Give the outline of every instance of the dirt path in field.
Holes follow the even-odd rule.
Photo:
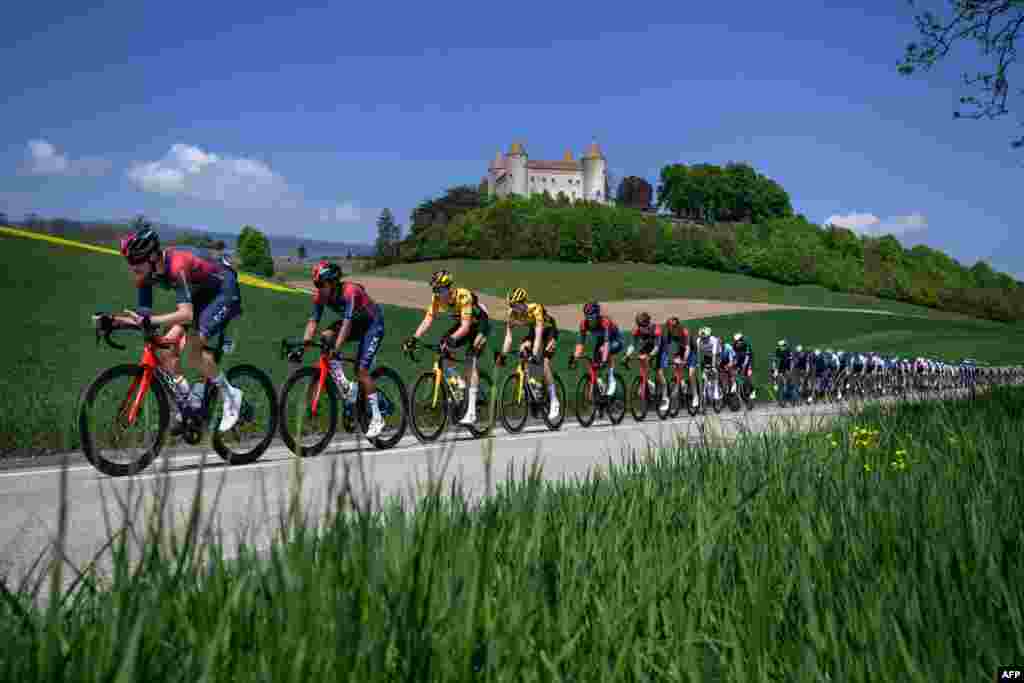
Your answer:
[[[680,298],[654,299],[601,302],[603,310],[623,328],[631,328],[635,314],[646,310],[657,321],[662,321],[673,315],[683,320],[700,319],[734,314],[780,310],[818,310],[895,315],[906,317],[927,317],[901,314],[875,309],[813,307],[751,302]],[[430,293],[427,283],[403,279],[365,276],[360,276],[353,279],[363,284],[373,299],[380,303],[415,309],[424,310],[429,302]],[[562,329],[574,329],[582,316],[582,303],[551,306],[547,308]],[[493,319],[504,320],[506,307],[503,299],[480,293],[479,298],[488,309]],[[288,285],[307,291],[312,291],[308,281],[289,281]]]

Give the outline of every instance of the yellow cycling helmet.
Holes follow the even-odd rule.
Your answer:
[[[528,299],[527,291],[523,288],[514,288],[509,291],[507,297],[507,302],[509,306],[526,303]]]
[[[451,287],[454,281],[454,280],[450,272],[446,270],[440,270],[435,272],[434,272],[431,278],[431,287],[435,290],[446,287]]]

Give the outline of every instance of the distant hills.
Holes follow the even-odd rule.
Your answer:
[[[300,245],[305,247],[308,258],[331,256],[345,257],[350,250],[354,256],[372,256],[375,251],[374,245],[362,243],[325,241],[271,233],[265,233],[270,243],[273,257],[293,256]],[[228,251],[234,250],[238,237],[238,233],[218,232],[189,228],[169,224],[157,223],[155,225],[162,239],[169,241],[184,233],[205,235],[212,239],[224,240]]]

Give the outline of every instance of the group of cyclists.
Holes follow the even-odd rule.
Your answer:
[[[1024,375],[1020,366],[980,366],[975,359],[969,358],[953,361],[927,357],[885,356],[877,352],[853,352],[840,349],[806,349],[800,344],[793,347],[783,338],[778,341],[771,367],[775,393],[781,403],[792,402],[841,401],[851,397],[875,397],[904,395],[908,393],[941,392],[997,383],[1019,383]]]
[[[238,420],[244,391],[230,385],[216,361],[210,342],[243,312],[237,273],[230,260],[203,249],[178,246],[163,247],[151,225],[141,220],[121,242],[121,254],[127,259],[138,289],[138,308],[114,318],[119,325],[142,327],[164,326],[173,345],[158,354],[160,364],[173,378],[179,401],[173,408],[172,433],[180,433],[184,410],[194,410],[204,405],[205,385],[215,384],[224,398],[219,431],[229,431]],[[571,369],[584,354],[588,340],[594,340],[592,363],[602,392],[613,397],[618,389],[615,368],[620,353],[627,367],[634,355],[651,386],[659,387],[660,414],[675,400],[682,403],[688,395],[691,414],[705,396],[714,402],[736,392],[737,379],[745,380],[745,401],[757,398],[752,384],[753,346],[740,330],[723,340],[704,325],[693,334],[675,315],[657,323],[647,311],[636,314],[631,331],[632,342],[626,348],[624,332],[596,301],[584,304],[576,342],[569,363]],[[928,358],[885,358],[875,353],[792,349],[786,340],[778,341],[771,375],[782,394],[795,392],[810,403],[817,395],[836,398],[870,389],[876,392],[896,391],[898,387],[950,386],[986,377],[1020,381],[1021,368],[980,368],[968,358],[956,365]],[[301,363],[304,349],[320,345],[315,339],[326,308],[340,317],[320,333],[339,355],[344,344],[357,343],[356,376],[350,380],[337,356],[330,361],[330,372],[344,400],[353,402],[361,387],[370,416],[366,437],[375,439],[385,427],[371,370],[385,334],[384,311],[361,284],[345,280],[339,264],[322,260],[312,268],[312,307],[300,347],[289,354],[289,360]],[[416,331],[402,342],[403,351],[412,354],[439,314],[449,314],[452,323],[442,336],[438,349],[443,356],[465,346],[464,380],[469,394],[459,425],[470,426],[476,423],[480,380],[480,361],[492,330],[491,314],[472,289],[457,286],[452,273],[440,269],[430,277],[431,299]],[[551,362],[558,346],[558,323],[540,302],[531,301],[526,289],[517,286],[507,293],[508,316],[504,341],[493,362],[500,367],[514,347],[529,364],[531,381],[542,388],[550,421],[564,409],[556,391]],[[177,307],[173,313],[153,315],[153,286],[175,290]],[[180,355],[190,346],[190,359],[204,379],[191,386],[180,371]],[[517,342],[513,337],[513,329],[526,330]]]

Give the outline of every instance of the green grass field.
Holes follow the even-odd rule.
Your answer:
[[[736,444],[681,444],[573,482],[550,482],[520,473],[483,501],[470,503],[455,486],[437,486],[412,508],[354,506],[340,485],[326,495],[338,508],[322,524],[304,526],[302,509],[281,510],[276,540],[264,555],[245,548],[240,558],[229,557],[220,543],[235,530],[209,531],[194,522],[173,531],[176,542],[149,542],[138,565],[129,564],[131,533],[119,532],[110,552],[116,569],[106,581],[88,574],[73,597],[60,594],[63,551],[54,550],[53,591],[46,611],[33,605],[31,588],[11,586],[0,598],[0,676],[7,680],[192,682],[201,680],[504,681],[827,681],[853,683],[991,680],[997,666],[1016,662],[1024,650],[1024,564],[1019,560],[1024,527],[1024,390],[1002,389],[973,401],[902,404],[871,408],[821,433],[784,432],[741,438]],[[158,509],[162,487],[135,491]]]
[[[819,307],[875,309],[940,319],[962,319],[966,316],[873,297],[833,292],[820,286],[787,286],[743,275],[718,273],[701,269],[643,264],[585,264],[531,261],[444,260],[391,266],[373,271],[374,275],[426,281],[435,270],[445,268],[455,275],[458,283],[495,296],[504,297],[510,287],[526,287],[532,298],[547,305],[569,304],[593,300],[603,301],[678,297],[741,301]]]
[[[4,336],[4,352],[0,365],[0,389],[7,398],[0,407],[0,454],[40,452],[78,448],[74,417],[78,395],[100,371],[112,365],[138,361],[141,345],[138,336],[127,332],[120,337],[130,348],[123,353],[95,344],[90,316],[98,309],[117,310],[135,306],[135,292],[126,266],[119,258],[17,237],[0,236],[0,284],[12,321]],[[955,359],[968,355],[993,364],[1024,361],[1024,327],[970,320],[936,320],[822,311],[781,311],[712,318],[706,321],[716,334],[727,335],[741,328],[755,347],[755,382],[762,384],[767,380],[769,354],[776,340],[784,335],[794,343],[907,354],[931,354]],[[281,337],[299,337],[309,313],[309,295],[283,293],[245,286],[243,290],[244,316],[231,324],[230,336],[236,340],[236,353],[225,358],[226,365],[248,362],[266,370],[278,386],[285,378],[289,366],[276,355]],[[418,372],[428,367],[431,355],[424,351],[417,367],[400,354],[400,341],[413,332],[422,317],[422,311],[385,306],[387,334],[377,361],[397,369],[410,387]],[[578,372],[567,369],[567,359],[576,338],[573,332],[564,330],[555,364],[571,396]],[[503,341],[506,327],[497,321],[483,366],[495,375],[491,354]],[[171,292],[157,291],[157,311],[173,309]],[[427,338],[435,340],[447,329],[447,320],[437,320]],[[694,328],[702,321],[689,321]]]

